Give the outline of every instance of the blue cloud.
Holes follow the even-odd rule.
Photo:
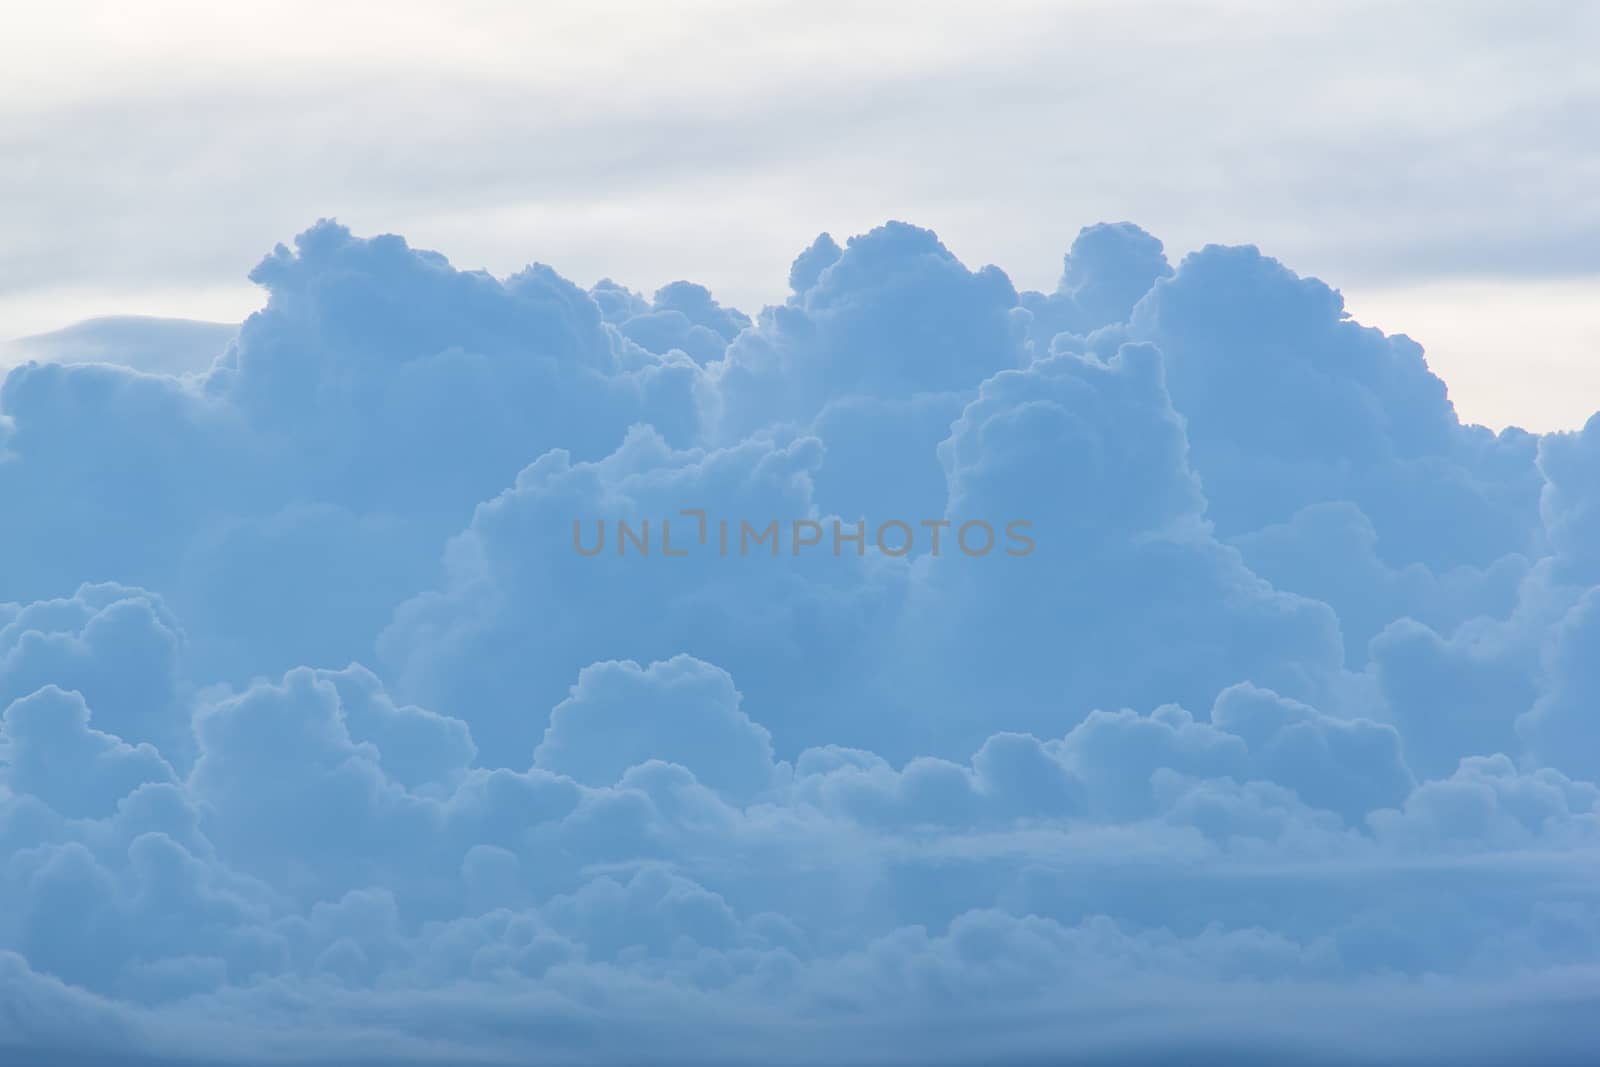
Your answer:
[[[205,372],[181,377],[104,364],[19,366],[0,395],[0,1048],[38,1062],[251,1054],[264,1061],[560,1062],[1169,1060],[1200,1055],[1557,1062],[1598,1039],[1592,993],[1600,944],[1600,727],[1600,425],[1544,437],[1462,425],[1416,343],[1353,323],[1336,291],[1249,248],[1208,247],[1171,267],[1158,240],[1127,222],[1089,227],[1073,243],[1054,293],[1019,292],[998,267],[968,268],[929,231],[895,222],[840,244],[823,234],[793,262],[787,301],[749,317],[683,280],[646,297],[608,279],[585,291],[539,264],[503,280],[324,220],[255,269],[268,298]]]
[[[610,785],[631,767],[657,758],[694,770],[699,781],[741,797],[765,790],[772,773],[772,749],[768,732],[751,721],[739,706],[740,697],[727,673],[685,655],[644,668],[630,661],[595,664],[583,670],[569,697],[551,711],[544,737],[533,753],[533,764],[590,785]]]
[[[1537,439],[1516,429],[1497,435],[1458,423],[1443,382],[1429,371],[1420,346],[1404,336],[1390,337],[1348,319],[1340,294],[1316,279],[1300,277],[1253,248],[1208,247],[1185,258],[1173,276],[1159,280],[1131,314],[1130,336],[1155,343],[1162,351],[1172,402],[1184,415],[1193,461],[1206,485],[1208,512],[1226,537],[1288,520],[1303,506],[1342,499],[1359,506],[1376,527],[1380,557],[1393,565],[1420,561],[1440,570],[1458,564],[1487,564],[1507,553],[1527,550],[1535,537],[1540,480],[1534,466]]]

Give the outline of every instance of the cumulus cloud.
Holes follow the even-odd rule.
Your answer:
[[[1184,417],[1193,460],[1206,484],[1209,513],[1225,536],[1288,520],[1302,507],[1324,501],[1348,500],[1365,512],[1377,531],[1379,556],[1393,565],[1420,561],[1438,569],[1461,564],[1487,564],[1507,553],[1526,550],[1537,528],[1540,479],[1534,465],[1537,440],[1518,429],[1497,435],[1458,423],[1443,382],[1429,371],[1420,346],[1405,336],[1389,337],[1348,319],[1340,293],[1314,278],[1302,278],[1254,248],[1209,246],[1185,258],[1171,278],[1160,278],[1132,313],[1129,334],[1160,346],[1173,403]]]
[[[696,770],[699,781],[742,797],[763,790],[772,772],[772,750],[769,735],[739,708],[740,697],[727,673],[684,655],[643,669],[631,662],[595,664],[583,670],[568,699],[553,708],[543,739],[533,753],[534,764],[592,785],[610,785],[632,766],[657,758]]]
[[[116,365],[25,364],[0,389],[0,925],[0,1047],[34,1058],[253,1054],[264,1060],[464,1062],[1034,1061],[1226,1054],[1559,1060],[1593,1039],[1600,900],[1590,875],[1600,842],[1600,576],[1593,553],[1600,428],[1543,437],[1462,425],[1417,344],[1351,322],[1336,291],[1249,248],[1209,247],[1170,266],[1159,240],[1127,222],[1088,227],[1073,244],[1054,293],[1018,292],[999,267],[967,267],[932,232],[896,222],[840,243],[824,233],[793,261],[787,301],[749,316],[685,280],[646,296],[607,279],[585,291],[543,265],[503,278],[454,268],[440,255],[321,221],[253,272],[269,296],[206,371],[181,377]]]

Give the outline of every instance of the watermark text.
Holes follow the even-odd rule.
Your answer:
[[[703,509],[682,509],[675,517],[655,519],[573,519],[572,544],[577,554],[590,558],[603,555],[682,558],[695,554],[723,557],[771,557],[825,554],[866,556],[869,545],[884,556],[899,557],[915,554],[984,557],[996,553],[1012,557],[1028,557],[1035,549],[1030,520],[1013,520],[995,523],[982,519],[956,521],[949,519],[887,520],[869,526],[867,520],[816,519],[762,520],[713,518]]]

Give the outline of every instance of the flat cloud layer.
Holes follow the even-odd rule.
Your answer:
[[[1053,292],[1020,292],[1000,268],[963,265],[930,231],[896,221],[841,243],[822,235],[793,262],[788,299],[749,318],[688,281],[646,296],[607,280],[586,291],[541,264],[502,279],[324,220],[267,256],[251,275],[269,297],[203,374],[170,375],[104,362],[18,366],[0,396],[0,1045],[46,1063],[201,1057],[304,1062],[1192,1062],[1197,1055],[1269,1062],[1579,1062],[1600,1034],[1600,415],[1579,432],[1541,436],[1462,424],[1418,345],[1349,319],[1338,292],[1246,247],[1208,246],[1171,265],[1155,238],[1127,222],[1084,229]]]
[[[0,367],[8,370],[16,364],[32,360],[72,363],[115,362],[134,369],[171,375],[204,372],[237,331],[237,327],[225,324],[132,316],[112,316],[88,320],[61,330],[0,343]]]

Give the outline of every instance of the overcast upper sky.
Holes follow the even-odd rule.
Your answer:
[[[842,238],[893,217],[932,227],[968,263],[999,263],[1020,287],[1053,288],[1062,254],[1081,224],[1129,218],[1163,238],[1173,259],[1208,242],[1249,243],[1340,288],[1357,318],[1421,340],[1467,419],[1545,429],[1579,426],[1600,397],[1600,63],[1600,6],[1592,3],[1028,3],[615,3],[60,3],[9,9],[0,26],[0,338],[36,333],[106,313],[238,321],[262,299],[243,277],[267,250],[326,215],[365,233],[395,231],[464,265],[506,273],[536,259],[587,285],[607,273],[641,291],[685,277],[750,310],[781,297],[790,260],[821,230]]]

